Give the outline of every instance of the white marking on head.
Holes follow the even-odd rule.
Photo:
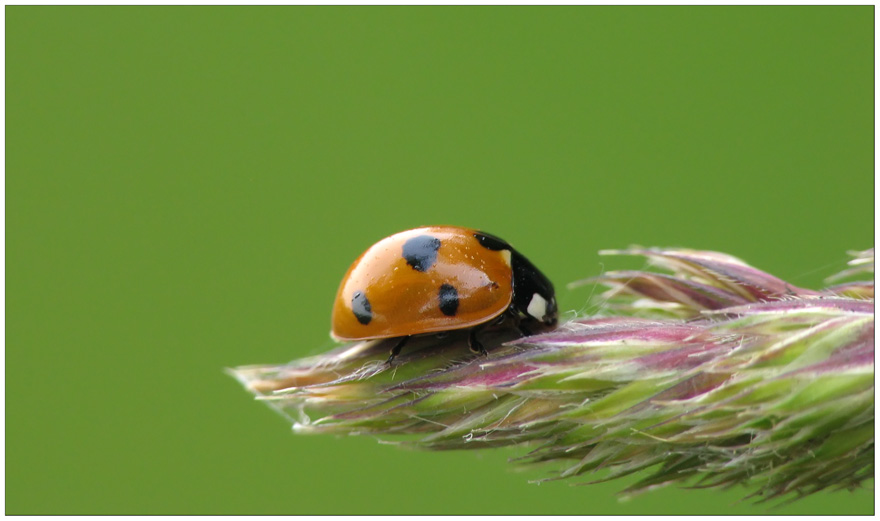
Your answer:
[[[542,296],[537,293],[534,293],[527,307],[528,314],[539,320],[543,320],[547,311],[547,301]]]
[[[500,251],[502,257],[508,267],[512,266],[511,259],[511,251],[506,249]]]

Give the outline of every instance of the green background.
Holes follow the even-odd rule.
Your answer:
[[[714,249],[734,254],[799,286],[815,287],[847,261],[846,250],[873,246],[873,7],[251,7],[6,7],[6,284],[6,513],[299,514],[650,514],[871,513],[872,491],[824,493],[772,510],[737,500],[750,491],[664,489],[623,503],[614,494],[632,480],[587,487],[528,484],[546,471],[516,472],[506,460],[522,450],[458,453],[408,452],[367,438],[293,435],[287,424],[222,372],[225,366],[281,362],[330,349],[329,312],[339,280],[351,261],[373,242],[396,231],[427,224],[455,224],[483,228],[512,242],[556,282],[563,310],[583,310],[591,288],[566,290],[566,283],[631,263],[597,256],[597,250],[639,244]]]

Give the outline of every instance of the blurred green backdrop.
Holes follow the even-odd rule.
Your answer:
[[[596,255],[596,250],[638,244],[723,250],[801,286],[815,287],[847,261],[845,251],[873,246],[873,6],[855,7],[6,7],[7,212],[6,503],[9,514],[282,514],[707,514],[768,514],[766,507],[736,501],[748,491],[666,489],[622,503],[613,495],[628,482],[582,487],[528,484],[545,471],[516,472],[505,460],[518,450],[471,453],[412,453],[367,439],[300,436],[223,372],[225,366],[283,361],[328,350],[329,310],[341,275],[361,250],[388,234],[418,225],[446,223],[479,227],[508,239],[556,281],[563,310],[584,310],[590,288],[567,291],[564,284],[625,263]],[[873,493],[822,493],[771,513],[862,514],[873,512]]]

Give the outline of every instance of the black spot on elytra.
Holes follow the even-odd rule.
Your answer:
[[[456,314],[459,304],[459,300],[458,293],[455,287],[449,284],[444,284],[440,286],[439,293],[439,308],[444,315],[453,316]]]
[[[408,264],[414,269],[421,272],[425,272],[436,262],[437,256],[437,252],[441,245],[441,241],[437,238],[429,235],[421,235],[410,239],[405,242],[402,249],[403,256]]]
[[[357,291],[353,294],[351,303],[353,312],[359,323],[365,325],[369,324],[373,317],[370,302],[362,291]]]
[[[486,248],[493,251],[512,250],[512,247],[504,240],[484,232],[477,232],[473,235],[481,245]]]

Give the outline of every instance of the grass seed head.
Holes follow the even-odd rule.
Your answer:
[[[248,390],[293,421],[296,432],[367,434],[433,450],[470,449],[516,445],[525,447],[520,464],[550,463],[556,474],[551,479],[609,480],[639,472],[642,478],[623,492],[629,495],[673,483],[699,487],[750,486],[758,499],[797,498],[825,489],[855,488],[874,475],[874,332],[873,281],[840,281],[873,275],[873,249],[855,253],[849,268],[828,280],[837,284],[821,291],[798,288],[726,254],[691,250],[635,248],[601,253],[644,256],[668,274],[649,271],[611,271],[588,281],[610,288],[598,298],[600,314],[569,321],[552,330],[522,339],[504,328],[489,329],[480,336],[490,355],[477,357],[467,349],[467,332],[414,338],[391,366],[385,362],[394,340],[356,342],[323,355],[276,366],[240,367],[230,371]]]

